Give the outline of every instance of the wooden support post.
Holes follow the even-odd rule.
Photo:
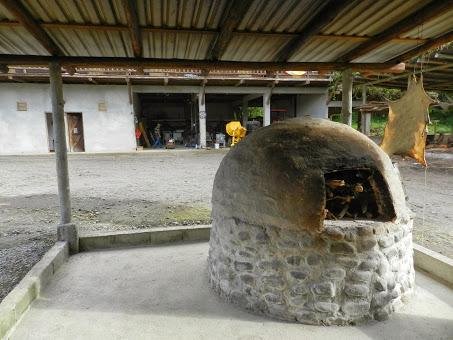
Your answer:
[[[58,62],[51,62],[49,65],[49,74],[50,80],[53,124],[55,143],[56,167],[60,212],[60,223],[57,228],[58,239],[62,241],[68,242],[71,253],[78,253],[78,236],[77,227],[71,223],[71,206],[69,180],[68,167],[67,151],[64,112],[64,105],[62,81],[61,66]]]
[[[246,128],[248,120],[248,100],[247,96],[244,96],[242,100],[242,125]]]
[[[266,92],[263,96],[263,103],[264,113],[263,122],[263,126],[267,126],[271,124],[271,120],[270,99],[271,95],[270,92]]]
[[[366,135],[368,136],[370,135],[371,123],[371,113],[369,112],[363,112],[361,115],[361,132]],[[366,104],[367,100],[367,94],[366,85],[362,85],[362,105]]]
[[[200,148],[206,148],[206,117],[207,119],[206,112],[205,94],[204,89],[198,93],[199,117],[199,142]]]
[[[130,34],[132,45],[133,52],[135,57],[138,58],[142,57],[143,48],[142,43],[142,38],[141,33],[135,0],[124,0],[124,9],[126,16],[128,27]]]
[[[352,125],[352,87],[353,83],[352,78],[352,69],[347,69],[342,72],[342,113],[341,111],[342,117],[342,122],[350,126]]]

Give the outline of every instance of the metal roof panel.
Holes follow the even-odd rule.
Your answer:
[[[237,35],[233,37],[221,59],[222,60],[245,61],[272,61],[282,46],[290,40],[289,36],[278,37],[274,36],[270,37],[262,36],[258,37],[249,35]]]
[[[42,55],[49,55],[48,53],[35,38],[28,33],[24,28],[20,27],[0,27],[0,54],[19,54]]]
[[[381,32],[401,20],[430,2],[430,0],[375,0],[356,0],[350,4],[348,9],[343,11],[341,15],[336,18],[331,24],[324,28],[322,32],[326,34],[369,36],[373,36]]]
[[[164,58],[169,59],[173,58],[182,59],[193,59],[197,60],[204,59],[207,53],[210,43],[214,34],[207,33],[203,34],[156,32],[145,32],[142,34],[143,42],[143,49],[144,57],[149,58]]]
[[[139,15],[139,19],[140,25],[145,25],[155,27],[177,28],[216,29],[220,26],[222,15],[229,0],[137,0],[137,8]]]
[[[391,41],[364,55],[354,60],[354,62],[362,62],[366,63],[371,62],[383,62],[387,61],[391,59],[395,56],[400,55],[414,48],[420,44],[419,42],[415,41],[409,41],[405,42],[397,41]]]
[[[117,56],[124,57],[132,57],[133,55],[130,38],[128,32],[108,31],[80,30],[52,29],[47,29],[47,31],[52,38],[63,51],[66,55],[83,56],[102,56],[113,57]]]
[[[342,39],[336,40],[329,40],[321,38],[313,38],[308,44],[297,51],[289,61],[296,61],[309,62],[314,61],[319,62],[334,61],[340,56],[355,47],[361,43],[354,40],[346,40]]]

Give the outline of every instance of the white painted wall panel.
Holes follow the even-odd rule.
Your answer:
[[[135,149],[135,143],[134,124],[126,86],[82,85],[64,85],[65,112],[81,112],[83,116],[85,147],[86,152],[103,152],[130,151]],[[0,154],[17,153],[40,153],[48,151],[47,132],[45,112],[51,112],[50,86],[46,84],[0,84]],[[28,111],[16,111],[17,100],[27,102]],[[106,102],[107,112],[98,111],[98,102]]]
[[[11,153],[48,152],[47,131],[45,116],[45,112],[50,110],[50,101],[48,98],[49,86],[26,84],[0,84],[0,153]],[[27,103],[28,111],[16,111],[16,104],[19,100]]]
[[[327,93],[325,94],[303,94],[297,96],[297,117],[310,116],[318,118],[328,118]]]
[[[133,115],[132,115],[126,86],[88,85],[64,85],[65,112],[82,112],[83,116],[83,120],[85,141],[85,150],[88,152],[130,151],[135,149],[135,139]],[[106,103],[107,111],[105,112],[98,111],[98,105],[100,101]]]

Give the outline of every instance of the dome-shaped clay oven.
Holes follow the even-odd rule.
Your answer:
[[[248,309],[286,320],[315,324],[348,324],[369,319],[385,319],[413,289],[414,281],[411,235],[412,223],[398,173],[385,153],[368,138],[348,126],[321,119],[304,118],[289,120],[260,129],[243,140],[224,157],[215,178],[212,202],[212,224],[209,259],[209,272],[211,285],[221,296]]]

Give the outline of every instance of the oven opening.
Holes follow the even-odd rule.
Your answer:
[[[358,169],[347,169],[328,172],[324,174],[326,199],[325,210],[325,219],[335,220],[348,219],[360,219],[389,221],[395,219],[395,213],[390,194],[386,183],[379,171],[366,168],[360,168]]]

